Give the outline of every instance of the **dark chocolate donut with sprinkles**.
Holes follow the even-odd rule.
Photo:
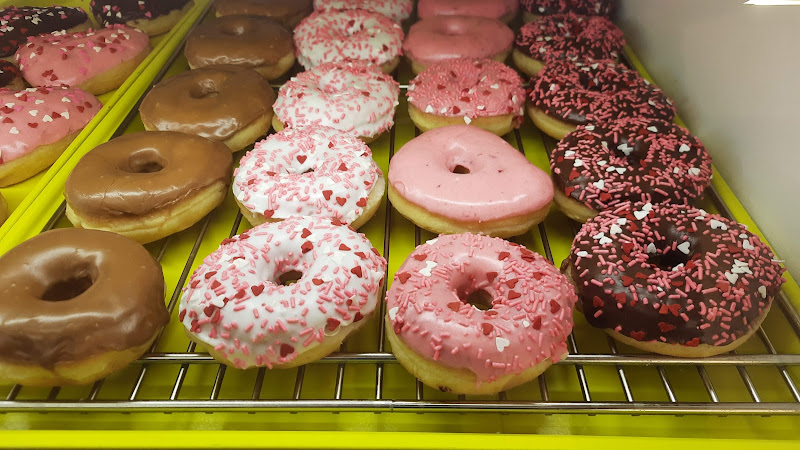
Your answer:
[[[181,17],[181,12],[192,6],[194,0],[91,0],[91,7],[92,11],[104,25],[119,24],[125,24],[140,29],[151,36],[169,31]]]
[[[599,16],[612,17],[616,11],[616,2],[613,0],[520,0],[520,8],[523,12],[527,23],[532,20],[537,16],[544,15],[561,14],[569,12],[590,16]]]
[[[11,6],[0,10],[0,58],[5,58],[13,55],[21,45],[25,44],[28,37],[63,30],[78,31],[89,27],[87,14],[80,8],[58,6],[48,7],[19,7]]]
[[[781,275],[785,270],[774,258],[773,252],[743,225],[699,209],[675,205],[652,205],[648,203],[623,203],[587,222],[575,237],[570,255],[561,267],[575,285],[587,320],[593,326],[604,329],[617,340],[644,350],[680,357],[705,357],[732,351],[754,333],[767,313],[784,280]]]

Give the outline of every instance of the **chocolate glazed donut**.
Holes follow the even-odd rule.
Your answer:
[[[217,17],[232,15],[252,15],[269,17],[278,21],[291,30],[305,17],[313,12],[313,0],[217,0],[214,6]]]
[[[104,25],[117,24],[126,24],[141,30],[150,36],[152,36],[168,32],[194,4],[193,0],[91,0],[92,11]]]
[[[17,383],[30,386],[46,386],[90,383],[120,369],[144,353],[169,319],[164,302],[165,284],[160,266],[143,247],[130,240],[112,233],[73,229],[59,229],[46,232],[16,247],[0,258],[0,385]]]

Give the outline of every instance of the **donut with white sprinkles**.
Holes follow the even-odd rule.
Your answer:
[[[89,27],[88,15],[80,8],[58,6],[46,7],[19,7],[11,6],[0,11],[0,59],[13,55],[20,46],[26,43],[28,37],[65,30],[78,31],[78,28],[84,29]]]

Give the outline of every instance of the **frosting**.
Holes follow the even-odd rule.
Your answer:
[[[229,148],[223,144],[199,137],[182,133],[153,131],[129,134],[114,139],[97,147],[82,157],[67,179],[65,190],[66,201],[78,214],[104,217],[141,216],[173,205],[203,189],[218,183],[229,186],[232,170],[232,156]]]
[[[142,19],[154,19],[168,14],[174,11],[180,10],[193,0],[115,0],[109,3],[108,0],[91,0],[91,8],[94,14],[102,21],[104,25],[115,24],[123,24],[127,22]]]
[[[518,374],[548,358],[556,363],[567,351],[565,340],[573,328],[572,308],[577,300],[574,289],[560,272],[541,256],[521,246],[500,239],[466,233],[457,235],[443,235],[416,248],[396,273],[386,298],[389,321],[398,337],[415,353],[449,368],[469,370],[476,374],[479,382],[490,382],[509,373]],[[485,291],[491,299],[486,306],[492,306],[487,310],[481,310],[466,301],[469,295],[477,291]]]
[[[391,19],[396,22],[401,22],[410,17],[413,7],[413,0],[314,0],[314,9],[318,11],[345,10],[359,9],[378,13]]]
[[[675,111],[672,103],[661,90],[640,76],[637,72],[608,61],[583,62],[579,61],[550,62],[533,78],[529,96],[532,105],[550,115],[573,124],[586,124],[633,117],[648,117],[670,121],[674,119]]]
[[[550,155],[551,171],[557,187],[567,195],[596,211],[603,210],[623,201],[685,204],[690,200],[700,196],[709,184],[712,173],[711,159],[702,143],[685,129],[671,123],[656,119],[636,118],[579,127],[564,138]]]
[[[585,60],[589,59],[610,60],[617,60],[625,45],[624,33],[607,18],[598,16],[582,16],[571,13],[543,16],[521,27],[516,37],[515,48],[532,58],[543,61],[549,61],[569,58]]]
[[[402,28],[390,19],[380,14],[362,10],[345,10],[340,11],[316,12],[305,18],[294,30],[294,39],[298,61],[306,70],[327,62],[350,61],[365,61],[380,65],[390,61],[400,54],[404,35]]]
[[[11,63],[0,59],[0,88],[5,87],[14,82],[15,80],[19,79],[21,80],[22,76],[18,69]]]
[[[492,58],[510,50],[514,39],[513,31],[501,21],[495,19],[480,17],[458,16],[434,16],[420,21],[411,26],[407,37],[403,45],[403,50],[406,56],[422,65],[427,66],[443,60],[464,57],[479,59],[486,58]]]
[[[31,85],[38,86],[61,85],[76,86],[121,64],[136,57],[149,47],[149,37],[137,29],[122,25],[114,25],[104,29],[67,34],[43,35],[29,38],[28,43],[20,48],[15,54],[15,58],[25,78]]]
[[[288,28],[292,28],[298,24],[302,19],[313,11],[312,4],[313,0],[215,0],[214,5],[217,16],[240,15],[254,15],[270,17],[278,21]]]
[[[522,80],[514,70],[497,61],[461,58],[445,61],[432,65],[411,80],[407,93],[408,101],[420,110],[432,114],[450,117],[466,117],[465,121],[476,118],[512,114],[517,118],[517,125],[521,124],[524,112],[525,91],[522,86]]]
[[[61,87],[39,87],[14,92],[0,89],[0,138],[0,164],[14,160],[31,152],[43,145],[51,144],[85,127],[100,109],[102,105],[94,96],[77,88]]]
[[[705,344],[719,346],[729,344],[751,330],[750,324],[764,313],[784,281],[781,275],[784,271],[768,247],[742,225],[702,210],[675,205],[652,205],[648,203],[623,203],[600,214],[586,223],[575,237],[570,257],[585,317],[594,327],[609,328],[639,341],[653,341],[690,346]]]
[[[350,224],[361,215],[367,205],[369,195],[382,173],[373,159],[370,148],[356,137],[332,128],[319,126],[314,128],[286,129],[256,144],[255,148],[243,157],[235,173],[233,192],[238,201],[251,211],[271,219],[285,219],[293,215],[329,217]]]
[[[375,310],[385,276],[386,263],[364,235],[320,217],[293,217],[281,222],[263,224],[231,239],[226,239],[217,250],[207,257],[192,275],[181,299],[179,318],[189,332],[215,350],[239,369],[286,363],[323,342],[342,328],[361,320]],[[301,278],[291,285],[282,285],[279,280],[282,275],[294,271],[302,272]]]
[[[502,20],[507,16],[512,16],[516,14],[518,10],[518,0],[495,0],[491,1],[481,0],[420,0],[418,4],[418,16],[422,19],[434,16],[445,15],[478,16]]]
[[[0,258],[0,360],[16,364],[37,365],[52,370],[60,363],[75,363],[112,351],[122,351],[147,344],[169,320],[164,301],[165,285],[161,267],[143,247],[133,241],[110,232],[67,228],[45,232],[17,246]]]
[[[465,125],[452,125],[431,130],[411,140],[400,149],[391,160],[389,170],[389,183],[405,199],[431,212],[454,220],[468,222],[487,222],[531,213],[547,206],[553,199],[553,187],[549,177],[500,137],[478,128]],[[456,173],[458,166],[468,169],[469,173]]]
[[[391,128],[394,122],[394,111],[398,103],[399,85],[392,77],[381,72],[377,66],[354,62],[341,62],[337,63],[326,63],[301,73],[286,83],[280,88],[274,108],[277,118],[287,127],[329,126],[362,137],[373,137]]]
[[[609,17],[613,15],[616,9],[616,0],[519,0],[519,5],[522,10],[533,14],[540,15],[562,14],[569,12],[577,14],[590,16],[592,15]]]
[[[13,55],[19,47],[25,43],[28,37],[74,28],[87,22],[89,17],[82,9],[76,8],[59,6],[45,7],[11,7],[0,10],[0,59]]]

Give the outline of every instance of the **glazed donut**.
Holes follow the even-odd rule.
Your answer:
[[[533,78],[530,89],[528,113],[536,126],[551,137],[558,140],[576,129],[577,125],[634,117],[645,117],[673,121],[675,109],[670,99],[658,88],[643,78],[636,72],[613,62],[603,61],[586,62],[576,61],[551,62]]]
[[[470,232],[501,237],[520,235],[542,221],[547,214],[553,198],[553,188],[548,176],[500,137],[476,127],[464,125],[453,125],[428,131],[406,143],[391,159],[389,169],[389,199],[397,211],[420,227],[436,233],[452,234]]]
[[[193,274],[181,300],[179,316],[190,338],[209,351],[214,358],[233,367],[244,369],[259,366],[271,368],[290,368],[313,362],[337,350],[345,338],[366,323],[375,310],[383,285],[387,264],[364,235],[320,217],[293,217],[280,222],[261,225],[222,243],[220,248],[207,257]]]
[[[387,306],[386,332],[393,352],[402,365],[425,384],[443,391],[464,394],[494,394],[532,380],[551,365],[567,355],[566,339],[573,327],[572,309],[577,300],[573,287],[555,267],[541,256],[519,245],[500,239],[468,234],[440,236],[416,248],[397,271],[386,298]]]
[[[99,95],[120,87],[146,57],[151,49],[147,35],[137,29],[122,25],[114,25],[104,29],[60,35],[43,35],[29,38],[28,43],[20,48],[14,56],[20,69],[27,82],[34,86],[64,85],[78,87],[94,95]]]
[[[754,333],[767,313],[784,280],[781,275],[784,271],[768,247],[742,225],[699,209],[677,205],[641,203],[623,203],[601,213],[586,223],[575,237],[570,255],[562,267],[577,289],[586,318],[591,325],[606,330],[614,339],[643,350],[680,357],[704,357],[731,352]]]
[[[334,10],[348,10],[359,9],[378,13],[389,18],[395,22],[399,23],[409,18],[413,10],[414,4],[413,0],[314,0],[314,10],[325,12]]]
[[[685,204],[700,196],[709,185],[712,172],[711,159],[702,143],[685,129],[671,123],[656,119],[635,118],[583,126],[562,139],[550,156],[551,171],[555,190],[555,202],[566,215],[580,222],[585,222],[599,212],[626,201],[660,203]]]
[[[146,130],[175,131],[196,135],[224,143],[233,151],[237,151],[253,143],[269,131],[273,114],[272,107],[275,100],[275,94],[268,82],[252,69],[238,66],[223,65],[207,67],[178,74],[159,83],[146,95],[140,106],[140,116]]]
[[[276,21],[261,16],[226,16],[199,25],[189,36],[186,43],[184,52],[191,70],[211,65],[230,64],[252,68],[261,74],[266,80],[274,80],[284,75],[295,63],[295,50],[291,33]]]
[[[174,132],[141,132],[122,136],[99,146],[82,157],[67,179],[65,189],[66,215],[75,227],[111,231],[142,243],[149,243],[186,229],[201,219],[224,200],[232,174],[232,154],[224,144],[193,135]]]
[[[625,45],[624,34],[608,18],[597,16],[583,16],[572,13],[543,16],[521,27],[516,37],[512,57],[517,67],[526,74],[533,76],[549,61],[562,60],[608,60],[617,61]]]
[[[515,71],[501,63],[491,60],[475,60],[467,58],[460,58],[440,62],[432,65],[411,80],[407,92],[409,116],[417,127],[422,131],[449,125],[464,123],[472,125],[502,136],[521,124],[524,116],[525,91],[520,77]]]
[[[294,30],[294,42],[297,49],[297,60],[306,70],[327,62],[352,61],[365,61],[380,66],[384,73],[391,73],[399,63],[404,35],[402,28],[390,19],[380,14],[363,10],[345,10],[341,11],[315,12],[305,18]]]
[[[94,15],[106,26],[114,24],[124,24],[139,29],[149,36],[153,36],[165,33],[171,30],[194,5],[193,0],[92,0],[90,4]]]
[[[0,188],[28,179],[51,165],[66,149],[101,108],[101,103],[93,96],[77,88],[59,87],[38,87],[15,92],[0,89],[0,131]]]
[[[0,88],[4,88],[15,91],[25,89],[25,83],[19,70],[11,63],[4,60],[0,60]]]
[[[0,10],[0,58],[10,59],[20,46],[24,45],[29,37],[65,30],[70,33],[88,29],[91,24],[87,15],[81,8],[57,6],[47,7],[33,7],[29,6],[19,7],[11,6]]]
[[[67,228],[47,231],[15,247],[0,258],[0,385],[19,384],[27,386],[59,386],[91,383],[123,368],[146,351],[170,319],[164,303],[165,285],[161,267],[142,245],[112,233]]]
[[[491,59],[501,62],[506,60],[511,51],[514,35],[510,28],[499,20],[482,17],[456,16],[434,16],[420,21],[411,26],[407,37],[403,44],[403,52],[410,61],[413,73],[418,74],[430,65],[448,59],[463,57],[478,59]]]
[[[366,143],[371,142],[393,126],[395,108],[398,104],[399,84],[390,76],[381,72],[378,67],[361,62],[340,62],[336,63],[326,63],[304,72],[293,78],[280,88],[274,108],[273,128],[278,132],[286,127],[293,128],[328,126],[356,135]]]
[[[526,23],[537,19],[538,17],[556,14],[573,13],[586,16],[601,16],[612,18],[616,11],[616,0],[519,0],[519,4],[520,8],[523,12],[523,19]]]
[[[492,1],[478,0],[419,0],[417,7],[418,18],[423,19],[435,16],[446,16],[450,15],[467,16],[477,16],[500,20],[506,23],[510,23],[517,16],[518,10],[518,0],[496,0]]]
[[[312,128],[288,129],[269,136],[241,159],[240,166],[236,169],[233,187],[234,196],[245,218],[253,225],[282,220],[292,216],[319,216],[338,220],[357,229],[372,217],[380,205],[385,189],[383,174],[373,160],[370,148],[354,136],[332,128],[321,126]]]
[[[252,15],[268,17],[278,21],[287,28],[292,29],[305,17],[313,11],[312,0],[216,0],[214,6],[217,17],[232,15]]]

